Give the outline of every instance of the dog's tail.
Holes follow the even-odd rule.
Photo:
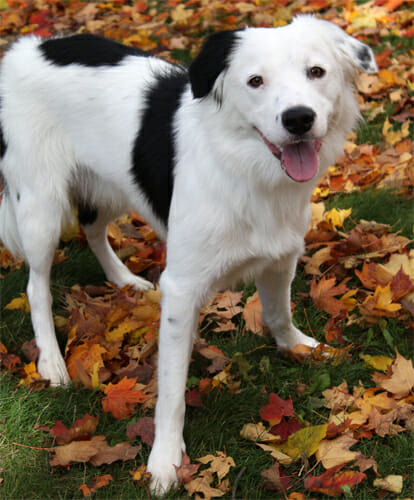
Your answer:
[[[15,211],[7,192],[6,188],[2,194],[0,206],[0,240],[16,258],[20,255],[24,255],[23,252],[21,240],[18,232],[18,228]]]

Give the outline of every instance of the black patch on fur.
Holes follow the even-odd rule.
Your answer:
[[[20,200],[20,194],[18,191],[16,195],[17,202],[21,201]]]
[[[4,138],[3,131],[1,125],[1,121],[0,123],[0,159],[4,157],[5,153],[6,153],[7,145]],[[1,108],[1,98],[0,100],[0,110]]]
[[[98,214],[97,208],[91,205],[86,202],[78,202],[78,217],[79,223],[83,226],[92,224],[96,221]]]
[[[2,129],[0,123],[0,158],[3,158],[5,154],[7,149],[7,145],[5,141]]]
[[[373,62],[372,60],[372,56],[370,51],[367,46],[358,47],[356,51],[357,57],[360,63],[360,68],[365,71],[369,71],[372,67]]]
[[[77,64],[94,67],[103,66],[114,66],[120,63],[126,57],[131,55],[138,56],[148,56],[149,54],[136,48],[123,45],[112,40],[102,37],[90,34],[81,34],[67,37],[49,39],[41,43],[40,48],[45,58],[60,66],[64,66],[72,64]]]
[[[229,63],[229,59],[236,44],[239,39],[238,34],[239,30],[232,31],[229,30],[216,33],[207,38],[204,43],[199,54],[190,66],[189,72],[192,90],[195,98],[201,98],[206,96],[210,93],[219,74],[227,68]]]
[[[357,55],[360,61],[371,61],[371,56],[370,52],[366,46],[363,46],[358,49]]]
[[[181,68],[172,66],[170,72],[159,76],[155,84],[147,92],[145,108],[140,129],[136,138],[132,155],[132,167],[131,172],[136,183],[143,192],[156,215],[167,225],[173,187],[174,149],[174,116],[179,106],[181,97],[188,83],[188,73]]]

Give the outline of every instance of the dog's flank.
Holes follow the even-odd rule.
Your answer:
[[[209,295],[246,276],[255,278],[263,309],[263,318],[280,347],[289,349],[299,343],[314,347],[319,341],[305,335],[293,325],[290,307],[290,287],[310,216],[310,196],[320,177],[341,151],[345,137],[360,117],[353,91],[354,67],[370,72],[377,70],[372,50],[334,25],[310,16],[301,16],[283,28],[252,28],[215,34],[207,39],[188,71],[132,48],[92,35],[45,40],[27,36],[16,42],[4,57],[0,69],[0,170],[5,181],[0,213],[0,237],[13,253],[24,255],[30,267],[27,290],[34,332],[39,349],[38,372],[54,385],[69,383],[69,377],[54,334],[49,275],[61,229],[72,215],[72,205],[76,206],[90,246],[96,255],[109,281],[145,290],[153,284],[131,273],[113,252],[106,236],[108,222],[129,209],[137,209],[162,237],[167,239],[167,266],[161,277],[162,302],[158,368],[158,400],[156,410],[156,436],[148,464],[154,492],[163,492],[176,482],[175,465],[179,466],[185,447],[183,436],[186,376],[201,305]]]
[[[174,159],[176,154],[174,137],[175,131],[175,115],[180,103],[183,94],[189,83],[187,71],[179,68],[174,68],[159,76],[155,84],[146,93],[145,109],[143,113],[141,125],[134,145],[132,163],[132,175],[137,185],[144,193],[154,212],[164,224],[168,226],[168,218],[173,189],[173,181]]]

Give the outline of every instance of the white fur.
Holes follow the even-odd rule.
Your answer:
[[[212,293],[245,277],[255,277],[263,306],[263,316],[280,346],[290,348],[299,343],[316,346],[317,341],[304,335],[292,325],[289,291],[297,260],[303,250],[303,239],[310,217],[309,199],[318,179],[341,151],[345,135],[354,126],[359,114],[352,87],[353,66],[359,65],[355,52],[362,45],[331,24],[304,15],[287,27],[274,29],[250,28],[243,31],[226,68],[217,78],[213,91],[203,99],[194,99],[189,85],[185,92],[176,115],[176,156],[174,189],[168,224],[167,265],[160,282],[163,294],[159,352],[159,394],[156,412],[156,437],[148,465],[156,492],[163,492],[177,480],[173,464],[179,465],[185,446],[182,435],[185,408],[184,397],[187,370],[200,307]],[[134,207],[166,238],[167,232],[130,176],[131,152],[144,106],[144,90],[168,64],[156,59],[129,56],[117,67],[57,67],[41,57],[37,38],[25,38],[16,43],[3,60],[0,79],[0,119],[8,149],[0,167],[9,189],[0,209],[0,237],[13,252],[24,254],[30,265],[28,292],[35,335],[40,351],[39,372],[54,384],[67,383],[69,378],[55,338],[49,288],[49,272],[61,228],[70,215],[71,198],[80,193],[99,208],[99,221],[85,229],[89,241],[110,280],[121,286],[129,283],[142,290],[152,285],[132,275],[116,257],[106,240],[106,227],[111,218]],[[279,116],[287,109],[299,105],[309,107],[317,113],[310,137],[322,141],[318,174],[310,181],[298,183],[289,178],[263,141],[258,130],[272,143],[281,147],[291,139]],[[327,70],[324,79],[309,79],[306,70],[317,65]],[[253,75],[261,75],[266,83],[256,90],[246,84]],[[374,61],[368,71],[375,71]],[[220,97],[220,107],[213,94]]]

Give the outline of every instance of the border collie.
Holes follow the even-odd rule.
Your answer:
[[[5,183],[0,212],[0,237],[13,254],[22,254],[30,267],[27,290],[33,327],[39,351],[38,372],[53,385],[69,383],[69,377],[56,340],[51,308],[50,269],[62,228],[71,218],[71,207],[75,205],[90,245],[110,281],[121,287],[127,284],[143,290],[153,285],[131,273],[118,259],[107,242],[107,224],[115,217],[132,208],[138,210],[167,242],[167,266],[161,277],[162,302],[158,370],[158,400],[156,408],[156,437],[148,464],[154,491],[161,492],[174,484],[185,446],[183,438],[186,376],[200,308],[212,293],[240,279],[255,277],[263,308],[263,317],[280,347],[291,348],[299,343],[315,347],[318,342],[299,331],[292,322],[290,306],[290,286],[310,218],[310,196],[322,174],[342,150],[345,137],[360,117],[352,86],[355,67],[367,72],[378,71],[372,50],[331,23],[308,16],[298,16],[290,25],[279,28],[254,28],[216,33],[208,38],[188,70],[103,38],[87,34],[46,40],[28,36],[17,41],[3,58],[0,71],[1,172]]]

